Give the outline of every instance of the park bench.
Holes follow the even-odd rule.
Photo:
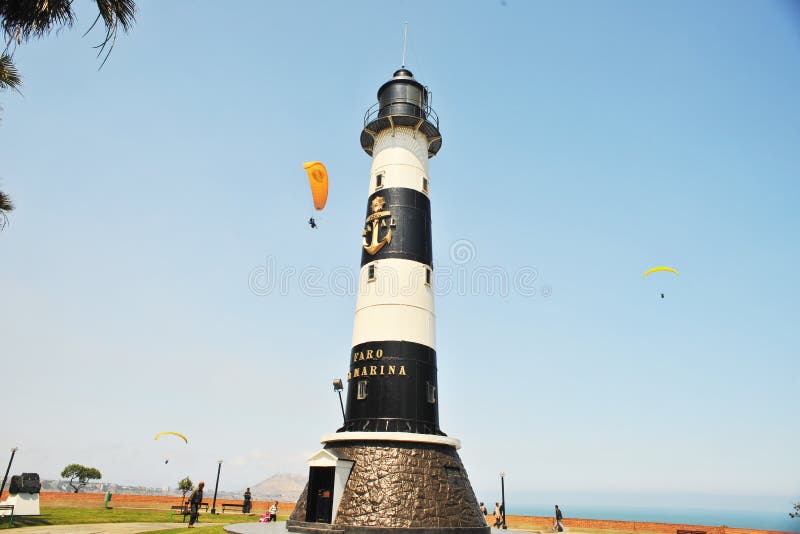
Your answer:
[[[13,519],[14,505],[0,505],[0,510],[9,510],[10,514],[8,515],[9,519],[9,527],[13,527]]]
[[[189,505],[188,501],[182,505],[172,505],[170,508],[170,521],[172,521],[173,514],[177,513],[181,513],[183,517],[183,521],[185,521],[185,517],[190,513],[189,509]],[[206,502],[202,502],[198,505],[198,509],[207,512],[209,508],[209,504]]]
[[[189,512],[190,504],[188,501],[182,505],[174,505],[170,508],[174,510],[179,510],[185,507],[187,515]],[[202,502],[198,505],[198,509],[203,511],[208,512],[209,506],[208,502]]]
[[[233,508],[237,509],[241,512],[243,512],[243,510],[244,504],[240,503],[239,504],[227,503],[223,503],[222,506],[222,513],[225,513],[226,508]]]
[[[180,513],[183,517],[183,521],[185,521],[185,517],[189,512],[187,506],[183,505],[172,505],[170,508],[170,521],[172,521],[174,513]]]

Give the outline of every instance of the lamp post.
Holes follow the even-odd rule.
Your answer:
[[[507,529],[506,520],[506,509],[504,487],[504,478],[506,474],[505,472],[500,472],[501,486],[501,502],[502,524],[502,529]]]
[[[223,461],[221,458],[218,462],[218,470],[216,479],[214,495],[210,514],[215,515],[216,513],[215,507],[216,503],[218,487],[219,480],[221,468]]]
[[[343,384],[341,378],[333,379],[333,385],[334,391],[338,392],[340,403],[341,409],[343,417],[343,424],[346,420],[345,412],[343,404],[342,397]]]
[[[11,455],[6,472],[1,485],[0,486],[0,501],[2,501],[2,495],[8,476],[15,454],[19,447],[13,447],[11,450]]]

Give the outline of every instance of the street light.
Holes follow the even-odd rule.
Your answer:
[[[0,486],[0,501],[2,501],[2,495],[8,476],[15,454],[19,447],[13,447],[11,450],[11,455],[6,472],[1,485]]]
[[[223,461],[221,458],[218,462],[218,470],[216,479],[215,488],[212,506],[210,514],[215,515],[216,513],[215,507],[216,503],[218,487],[219,480],[221,468]]]
[[[340,403],[343,419],[343,423],[346,422],[345,412],[344,410],[342,398],[342,390],[344,389],[342,380],[339,378],[333,380],[333,385],[334,391],[338,393],[339,397]]]
[[[506,475],[505,471],[499,473],[501,480],[501,505],[502,525],[501,529],[507,529],[506,520],[506,510],[504,488],[504,478]]]

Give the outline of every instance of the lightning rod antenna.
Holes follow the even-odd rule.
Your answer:
[[[402,63],[401,68],[405,68],[406,60],[406,50],[407,36],[408,22],[404,23],[404,31],[403,48]]]

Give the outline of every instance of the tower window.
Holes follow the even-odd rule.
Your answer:
[[[425,267],[425,284],[429,286],[431,285],[432,279],[432,272],[430,268],[429,267]]]
[[[383,187],[383,183],[384,173],[378,173],[376,176],[376,189],[381,188]]]
[[[436,402],[436,386],[429,382],[426,382],[427,388],[427,402],[433,404]]]
[[[375,265],[373,264],[374,265],[369,265],[368,270],[368,281],[375,281]]]
[[[359,381],[357,387],[357,400],[362,400],[366,398],[367,396],[367,386],[368,382],[366,381]]]
[[[429,190],[429,182],[427,178],[425,177],[423,177],[423,192],[426,192],[426,194]]]

